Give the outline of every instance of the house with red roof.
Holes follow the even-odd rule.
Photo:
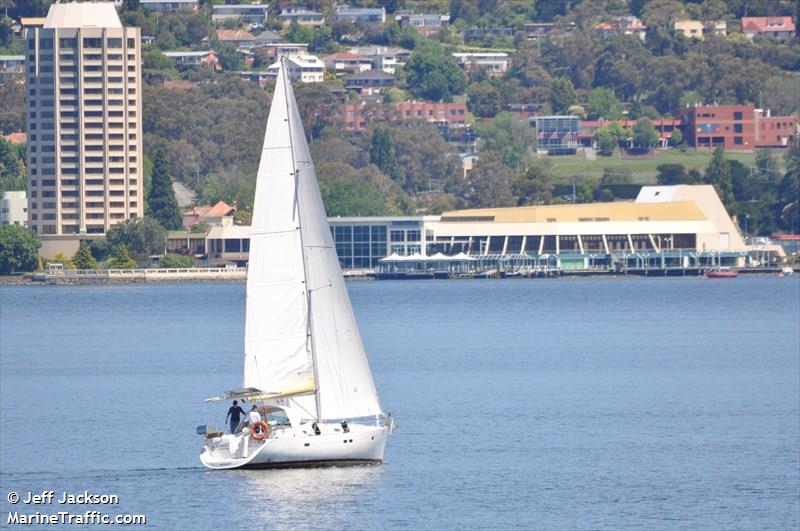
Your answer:
[[[783,17],[744,17],[741,19],[742,29],[742,33],[747,37],[751,39],[757,36],[769,37],[782,42],[789,42],[794,39],[796,31],[796,26],[791,16]]]
[[[227,43],[231,43],[235,45],[239,48],[252,48],[255,44],[255,36],[248,32],[243,30],[219,29],[217,32],[217,38],[220,42]]]
[[[183,212],[183,224],[187,229],[191,229],[192,227],[201,223],[205,223],[209,225],[223,225],[232,224],[233,218],[237,209],[235,205],[231,206],[221,200],[214,205],[205,205],[195,206],[190,209]]]
[[[603,38],[608,38],[615,35],[633,35],[637,37],[642,41],[645,40],[647,28],[640,19],[634,16],[626,16],[622,17],[618,17],[612,20],[598,24],[594,29],[600,32]]]

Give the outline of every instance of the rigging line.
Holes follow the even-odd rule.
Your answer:
[[[328,283],[328,284],[315,288],[309,289],[309,293],[317,291],[323,289],[328,288],[333,286],[331,282]]]
[[[295,228],[286,230],[274,231],[251,231],[250,236],[266,235],[283,234],[296,232],[300,230],[300,226]]]

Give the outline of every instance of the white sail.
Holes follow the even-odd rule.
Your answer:
[[[245,387],[256,387],[267,392],[289,393],[292,389],[317,391],[319,411],[310,411],[317,406],[304,397],[301,406],[320,419],[339,419],[378,415],[382,413],[374,384],[339,265],[297,105],[283,64],[280,69],[273,98],[257,180],[247,288]]]
[[[258,172],[251,229],[247,283],[245,342],[244,387],[255,387],[265,392],[282,394],[304,388],[315,389],[308,331],[307,297],[302,257],[301,239],[292,151],[288,130],[288,110],[285,90],[276,90],[268,120]]]

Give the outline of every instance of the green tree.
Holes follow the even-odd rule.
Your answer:
[[[106,234],[106,240],[111,248],[125,246],[128,251],[138,256],[160,255],[164,252],[165,242],[165,235],[163,229],[154,218],[141,218],[122,221],[112,226]]]
[[[659,185],[668,185],[687,184],[691,183],[690,178],[686,171],[686,168],[681,164],[664,164],[657,166],[657,175],[656,180]]]
[[[159,267],[164,268],[190,268],[194,266],[194,262],[191,257],[182,255],[168,253],[162,256],[159,260]]]
[[[514,175],[510,168],[493,157],[485,156],[479,159],[468,176],[469,182],[469,190],[466,197],[467,205],[472,208],[501,207],[514,206],[515,202],[512,187]]]
[[[598,153],[604,156],[611,156],[615,149],[619,145],[628,138],[628,131],[616,122],[614,122],[609,125],[602,127],[595,132],[594,138],[597,145]]]
[[[617,120],[621,118],[623,109],[621,103],[612,90],[601,87],[595,89],[590,93],[588,102],[586,108],[588,112],[588,118],[592,120],[604,119],[607,120]]]
[[[551,87],[551,92],[550,101],[552,109],[555,114],[565,114],[572,105],[578,104],[578,101],[574,86],[569,78],[562,77],[558,77],[553,80]]]
[[[342,179],[326,180],[320,179],[320,190],[326,210],[327,216],[378,216],[387,214],[385,203],[378,189],[371,183],[355,179]]]
[[[670,142],[672,146],[680,146],[683,142],[683,135],[680,129],[676,128],[672,131]]]
[[[97,269],[97,262],[92,253],[89,244],[85,241],[82,240],[79,245],[78,249],[72,258],[72,261],[75,265],[77,269]]]
[[[399,176],[397,165],[393,150],[391,137],[388,129],[381,127],[377,127],[373,133],[369,151],[371,163],[376,165],[381,171],[391,178],[396,180]]]
[[[182,225],[182,216],[176,200],[171,178],[171,168],[163,148],[158,148],[154,154],[151,187],[150,193],[147,198],[148,215],[153,217],[165,228],[169,230],[178,230]]]
[[[516,178],[514,183],[513,190],[519,205],[552,204],[554,199],[555,180],[552,168],[548,163],[540,161],[536,161],[529,167],[527,171]]]
[[[242,64],[242,55],[237,50],[235,45],[231,44],[222,44],[218,43],[215,48],[222,69],[226,71],[236,71],[240,69]]]
[[[778,190],[778,199],[776,205],[776,216],[778,225],[782,230],[796,235],[800,229],[800,146],[797,144],[787,152],[785,156],[787,171],[780,183]]]
[[[637,121],[633,128],[633,145],[636,147],[649,150],[658,142],[660,137],[658,132],[649,119],[643,117],[638,120]]]
[[[136,267],[136,263],[129,255],[127,247],[124,245],[119,245],[114,248],[111,258],[107,264],[109,269],[131,269]]]
[[[721,145],[714,150],[712,157],[705,171],[704,178],[704,182],[714,186],[719,196],[729,213],[735,213],[736,202],[733,192],[733,185],[730,167],[725,158],[724,153],[724,148]]]
[[[446,54],[444,48],[439,44],[432,41],[423,41],[414,51],[410,59],[404,67],[408,89],[417,96],[434,101],[452,101],[453,95],[462,94],[466,86],[466,78],[451,55]]]
[[[41,241],[36,233],[22,226],[15,225],[0,226],[0,274],[10,274],[33,271],[37,264],[38,251],[41,246]]]

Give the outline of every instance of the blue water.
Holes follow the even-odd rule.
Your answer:
[[[202,399],[241,384],[244,285],[228,284],[0,287],[0,523],[7,524],[9,492],[84,491],[119,495],[118,506],[78,506],[73,510],[147,515],[147,528],[178,529],[315,528],[380,529],[797,529],[800,524],[800,278],[742,277],[734,280],[670,279],[368,282],[348,284],[384,408],[395,413],[401,428],[390,438],[383,466],[305,470],[214,472],[204,470],[197,461],[201,443],[193,428],[210,420],[222,427],[227,405],[205,406]],[[13,505],[19,512],[55,513],[64,506]]]

